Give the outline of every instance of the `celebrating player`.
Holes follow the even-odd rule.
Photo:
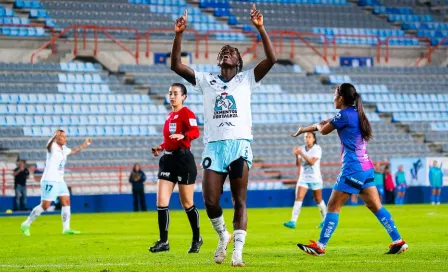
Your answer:
[[[161,145],[152,149],[153,156],[157,156],[164,150],[164,155],[160,158],[158,175],[157,198],[158,221],[160,238],[148,251],[155,253],[158,252],[169,251],[168,234],[168,230],[170,221],[169,212],[169,203],[174,187],[178,182],[180,200],[182,205],[186,212],[192,229],[193,235],[192,243],[188,253],[198,253],[203,242],[200,236],[199,225],[199,213],[193,202],[194,186],[197,174],[196,164],[192,153],[190,152],[191,142],[199,137],[199,131],[195,114],[182,104],[187,96],[187,89],[183,84],[177,83],[173,83],[169,90],[169,98],[172,109],[168,116],[163,128],[164,141]]]
[[[171,69],[186,80],[195,86],[197,90],[203,94],[204,104],[204,137],[205,149],[203,153],[202,166],[204,170],[203,184],[203,195],[207,213],[213,226],[219,237],[219,242],[214,257],[214,261],[219,264],[224,262],[226,255],[227,246],[233,236],[226,230],[222,209],[219,203],[227,175],[229,176],[234,206],[234,217],[233,221],[234,233],[234,249],[232,257],[232,266],[245,266],[242,259],[242,252],[246,236],[247,220],[246,199],[248,180],[248,173],[253,159],[250,143],[253,138],[251,130],[252,124],[250,97],[253,90],[258,87],[260,81],[269,71],[277,60],[272,44],[263,25],[263,15],[257,10],[254,4],[250,14],[251,20],[261,36],[266,57],[253,69],[242,72],[243,61],[237,48],[227,45],[222,48],[217,58],[221,71],[219,75],[194,71],[189,67],[181,63],[181,46],[182,34],[187,24],[187,10],[175,23],[175,38],[173,44],[171,56]]]
[[[63,130],[57,130],[52,138],[48,142],[46,147],[47,151],[46,165],[41,180],[41,203],[34,208],[26,221],[21,224],[21,229],[25,236],[30,236],[30,227],[32,223],[41,213],[49,208],[52,202],[59,198],[62,207],[61,209],[61,213],[63,228],[62,234],[66,235],[71,234],[78,234],[81,232],[70,229],[70,218],[71,214],[70,207],[70,196],[68,188],[64,180],[64,169],[68,155],[74,155],[91,144],[92,140],[88,137],[84,143],[75,148],[71,149],[66,146],[67,136]]]
[[[321,224],[317,227],[321,228],[326,214],[326,205],[322,198],[322,190],[323,182],[320,170],[320,163],[322,155],[322,149],[317,143],[315,132],[306,132],[304,137],[305,145],[299,147],[295,147],[293,151],[296,157],[296,165],[300,167],[300,172],[299,179],[296,186],[296,199],[293,208],[291,220],[285,223],[283,226],[294,229],[296,226],[296,222],[299,216],[304,198],[309,188],[313,191],[313,196],[315,201],[319,208],[321,214],[322,220]]]
[[[374,181],[374,176],[373,165],[367,154],[367,141],[371,139],[372,133],[370,124],[365,114],[360,96],[353,85],[345,83],[337,88],[334,95],[334,102],[335,108],[341,110],[334,118],[322,121],[322,122],[305,128],[301,127],[293,136],[297,136],[303,133],[317,130],[323,135],[329,134],[336,128],[342,145],[342,169],[337,179],[328,204],[328,212],[325,218],[323,227],[318,242],[311,241],[310,245],[300,244],[296,244],[299,248],[309,254],[316,256],[324,255],[327,244],[338,224],[340,210],[351,194],[358,194],[364,202],[367,207],[372,211],[380,222],[384,227],[393,241],[389,249],[388,254],[399,254],[407,250],[408,246],[399,233],[390,213],[382,206]]]

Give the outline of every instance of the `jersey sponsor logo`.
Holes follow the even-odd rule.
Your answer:
[[[190,126],[197,126],[197,120],[195,119],[189,119]]]
[[[225,127],[226,126],[232,127],[236,126],[234,125],[230,122],[225,122],[221,123],[218,127]]]
[[[170,175],[170,172],[162,172],[161,171],[160,176],[164,177],[168,177],[169,179]]]
[[[214,114],[213,119],[230,118],[236,118],[238,117],[237,106],[234,97],[225,92],[224,92],[219,95],[216,98],[214,110]]]
[[[335,122],[339,119],[341,118],[341,114],[339,113],[337,113],[333,119],[333,122]]]
[[[169,131],[172,135],[173,134],[176,132],[177,127],[176,123],[170,123],[169,126]]]
[[[177,119],[179,115],[175,115],[173,119]]]

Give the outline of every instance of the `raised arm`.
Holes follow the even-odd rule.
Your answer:
[[[68,155],[73,155],[79,152],[84,149],[89,145],[93,142],[92,141],[91,138],[87,138],[82,144],[72,149],[70,154]]]
[[[250,13],[252,22],[259,32],[261,37],[266,58],[257,65],[254,70],[255,77],[255,81],[258,82],[265,76],[277,61],[277,57],[273,46],[271,41],[264,27],[263,20],[263,15],[256,9],[256,5],[254,3]]]
[[[329,120],[323,120],[322,122],[314,124],[310,126],[304,127],[300,127],[297,131],[297,132],[289,135],[292,137],[296,137],[304,133],[309,132],[319,131],[322,135],[326,135],[332,132],[335,128],[335,127],[328,121],[332,119],[327,119]]]
[[[186,65],[182,64],[181,59],[181,44],[183,31],[186,29],[187,24],[187,20],[188,12],[185,8],[184,15],[176,20],[175,25],[175,36],[172,47],[171,56],[171,70],[177,74],[182,77],[190,83],[196,85],[195,75],[193,69],[192,69]]]

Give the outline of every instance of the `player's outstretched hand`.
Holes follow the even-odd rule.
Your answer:
[[[302,134],[303,130],[303,127],[301,127],[297,130],[298,131],[292,134],[289,135],[292,137],[296,137]]]
[[[186,29],[187,23],[188,12],[186,8],[184,11],[184,15],[178,18],[175,22],[175,32],[177,33],[181,33]]]
[[[182,134],[173,134],[168,137],[171,139],[175,139],[179,141],[180,140],[184,139],[186,137]]]
[[[157,146],[157,147],[152,148],[152,154],[156,157],[159,155],[162,150],[163,150],[161,146]]]
[[[92,143],[92,139],[91,138],[87,138],[85,141],[85,143],[87,146],[91,144]]]
[[[263,26],[263,16],[256,8],[255,2],[254,4],[253,2],[253,6],[250,12],[250,16],[251,20],[255,27],[258,27],[256,28]]]

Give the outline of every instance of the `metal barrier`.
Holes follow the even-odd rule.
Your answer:
[[[385,53],[385,62],[388,63],[389,59],[389,48],[390,40],[398,40],[415,39],[427,41],[428,45],[428,50],[432,49],[431,48],[431,39],[427,37],[409,36],[388,36],[385,41],[385,48],[386,46]],[[428,62],[431,62],[431,59],[429,55],[428,60]],[[416,66],[418,66],[418,62],[417,60]]]
[[[151,33],[155,33],[159,32],[160,33],[167,32],[171,32],[175,31],[171,28],[149,28],[144,34],[140,35],[141,38],[145,38],[146,40],[146,46],[145,55],[147,59],[149,57],[150,49],[150,37]],[[197,30],[191,29],[185,29],[184,32],[187,33],[193,33],[195,36],[195,58],[197,59],[199,56],[199,43],[201,39],[199,34]]]
[[[290,31],[274,30],[269,33],[273,35],[273,42],[275,49],[279,48],[279,52],[283,54],[283,40],[285,36],[289,36],[291,40],[290,45],[290,57],[294,59],[295,53],[295,37],[301,40],[304,44],[315,52],[319,56],[328,64],[327,53],[328,42],[327,38],[324,34],[320,34],[308,32],[298,32]],[[323,39],[324,50],[323,54],[316,49],[311,43],[307,41],[304,37],[319,37]]]
[[[448,37],[444,37],[439,43],[431,48],[430,46],[429,48],[426,54],[425,54],[418,59],[416,63],[416,66],[418,66],[421,61],[426,57],[428,58],[428,62],[430,62],[432,53],[445,43],[448,39]]]
[[[135,60],[138,65],[139,51],[139,36],[137,28],[121,27],[115,27],[111,26],[105,27],[94,25],[71,25],[63,30],[62,32],[57,35],[52,37],[50,41],[49,41],[44,44],[31,55],[31,63],[34,63],[34,58],[43,50],[50,44],[54,45],[56,41],[68,33],[73,29],[74,35],[74,44],[73,53],[76,57],[78,53],[78,30],[81,30],[83,34],[83,48],[86,49],[86,32],[89,30],[93,30],[94,34],[94,48],[93,52],[96,57],[98,50],[98,32],[104,33],[105,35],[122,49],[130,54]],[[112,30],[127,31],[135,32],[136,48],[135,53],[134,53],[122,43],[114,37],[108,32]]]
[[[379,37],[380,36],[374,35],[354,34],[335,34],[333,37],[333,42],[332,40],[333,46],[333,61],[335,61],[337,56],[337,38],[340,37],[346,37],[365,38],[373,38],[377,40],[377,62],[380,63],[381,47],[381,41]]]
[[[250,52],[251,51],[253,51],[253,58],[256,58],[257,54],[257,49],[256,51],[257,45],[257,35],[253,32],[246,31],[240,30],[209,30],[204,34],[205,44],[205,58],[208,59],[209,51],[209,37],[211,34],[222,33],[240,33],[248,35],[252,37],[253,38],[253,42],[251,47],[249,47],[246,51],[242,53],[242,56]]]

